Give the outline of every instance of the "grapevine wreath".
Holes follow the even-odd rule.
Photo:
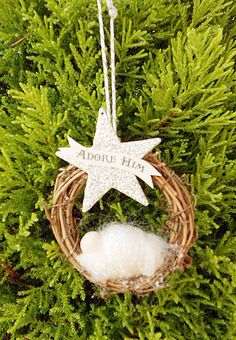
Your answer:
[[[170,253],[163,267],[155,272],[154,276],[148,277],[138,277],[127,280],[108,280],[105,284],[101,282],[94,282],[105,291],[122,292],[129,291],[139,294],[157,290],[163,286],[163,279],[171,272],[177,269],[183,269],[188,268],[191,263],[191,258],[188,254],[188,250],[196,239],[197,235],[194,223],[194,206],[192,198],[180,177],[167,167],[165,163],[157,159],[156,153],[151,153],[146,156],[146,160],[156,168],[162,174],[153,178],[155,187],[158,187],[163,193],[168,205],[169,218],[164,229],[169,235],[169,244],[176,245]],[[84,276],[89,280],[91,280],[90,274],[81,266],[75,258],[81,252],[80,247],[81,234],[78,228],[79,222],[73,215],[73,210],[75,199],[84,188],[87,178],[87,174],[82,170],[74,166],[69,166],[60,173],[57,177],[55,185],[52,207],[50,214],[50,220],[52,229],[58,243],[62,251],[75,268]]]

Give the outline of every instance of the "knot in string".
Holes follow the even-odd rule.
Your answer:
[[[113,2],[112,0],[108,0],[106,1],[107,3],[108,9],[110,17],[110,18],[115,19],[117,15],[117,9],[114,7]]]

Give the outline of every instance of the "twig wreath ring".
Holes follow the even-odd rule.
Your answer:
[[[159,269],[150,277],[143,276],[124,280],[108,280],[106,283],[102,282],[94,282],[106,292],[123,292],[128,291],[139,294],[155,291],[164,286],[163,279],[171,272],[177,269],[187,269],[191,263],[191,259],[187,252],[197,237],[196,230],[194,226],[194,208],[193,201],[187,189],[180,178],[162,162],[158,160],[155,153],[150,153],[145,157],[147,161],[159,171],[162,175],[153,177],[154,186],[159,188],[163,193],[168,204],[169,218],[164,229],[169,233],[169,244],[175,245],[166,260],[163,266]],[[51,228],[62,251],[76,269],[86,278],[92,282],[91,276],[80,264],[76,259],[80,252],[80,243],[81,237],[78,228],[78,221],[72,214],[75,199],[83,189],[87,180],[87,174],[82,170],[74,166],[70,166],[58,175],[55,185],[53,203],[50,215]]]
[[[160,138],[155,138],[138,141],[121,142],[116,132],[116,108],[115,75],[114,26],[114,22],[117,12],[111,0],[107,0],[110,18],[111,83],[112,105],[110,103],[110,96],[102,13],[101,2],[97,0],[98,8],[103,66],[106,98],[106,107],[99,110],[95,134],[92,147],[85,147],[68,136],[69,147],[60,148],[56,155],[71,164],[57,176],[54,191],[53,203],[49,217],[53,232],[63,252],[75,268],[86,278],[102,288],[104,292],[122,292],[129,291],[139,294],[157,290],[165,285],[163,280],[171,272],[180,268],[186,268],[192,263],[188,251],[197,236],[194,224],[194,206],[192,198],[181,179],[162,162],[157,159],[156,153],[151,151],[161,142]],[[80,233],[77,225],[78,221],[73,215],[75,200],[85,187],[82,211],[85,212],[91,209],[98,200],[111,189],[117,190],[144,205],[148,205],[148,201],[137,178],[141,179],[151,187],[158,187],[163,193],[167,202],[169,217],[164,230],[169,233],[168,252],[166,252],[162,262],[157,267],[155,262],[161,251],[155,251],[155,246],[159,242],[157,236],[150,234],[146,235],[136,228],[132,229],[126,228],[127,235],[124,234],[125,228],[120,228],[123,239],[120,243],[126,243],[128,233],[132,233],[131,242],[135,243],[135,233],[140,242],[136,249],[138,256],[142,253],[140,249],[147,240],[146,248],[150,254],[148,242],[153,246],[152,260],[154,270],[149,267],[140,271],[134,261],[130,264],[130,275],[125,275],[122,267],[118,276],[112,275],[103,280],[95,276],[81,264],[80,255],[83,250]],[[118,244],[115,234],[111,238]],[[127,255],[133,249],[131,243]],[[164,241],[160,241],[160,248],[164,245]],[[94,241],[95,249],[98,241]],[[94,231],[92,237],[97,236]],[[99,268],[106,268],[106,264]],[[106,252],[105,257],[110,257]],[[145,253],[146,263],[148,258]]]

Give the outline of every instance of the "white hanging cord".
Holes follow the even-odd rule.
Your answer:
[[[100,40],[102,56],[103,67],[104,79],[105,86],[106,104],[106,111],[109,118],[111,118],[110,103],[109,85],[108,76],[107,61],[106,54],[106,50],[104,32],[103,22],[102,13],[102,9],[100,0],[97,0],[98,11],[98,15],[100,32]]]
[[[115,74],[115,48],[114,43],[115,39],[114,34],[114,21],[117,15],[117,10],[114,6],[112,0],[107,0],[107,5],[109,10],[110,20],[110,50],[111,58],[110,62],[111,68],[111,80],[112,100],[112,124],[115,131],[116,131],[116,90],[115,81],[116,83]]]
[[[114,129],[116,132],[116,99],[115,76],[115,56],[114,39],[115,41],[114,34],[114,21],[117,15],[117,10],[114,6],[112,0],[106,0],[109,12],[110,18],[110,50],[111,58],[110,62],[111,72],[111,80],[112,102],[112,118],[111,115],[111,111],[110,96],[109,87],[108,70],[107,65],[106,50],[103,24],[102,13],[101,1],[97,0],[98,9],[98,13],[100,33],[100,40],[102,55],[103,66],[104,78],[105,89],[106,99],[106,111],[108,116],[112,123]]]

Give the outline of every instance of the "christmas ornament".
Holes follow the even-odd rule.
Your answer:
[[[117,12],[111,0],[106,0],[108,6],[110,18],[111,83],[112,105],[110,103],[110,97],[108,73],[101,3],[97,0],[105,90],[106,98],[106,108],[101,108],[99,112],[93,146],[88,149],[68,136],[69,147],[60,148],[56,155],[72,164],[58,175],[55,184],[52,208],[48,216],[55,236],[63,252],[76,269],[88,279],[103,288],[104,292],[119,292],[130,291],[138,294],[156,290],[162,287],[164,278],[171,272],[177,269],[186,268],[192,263],[188,251],[197,236],[194,225],[194,206],[192,198],[181,179],[162,162],[158,160],[153,148],[161,142],[159,138],[121,143],[116,133],[116,105],[115,72],[114,23]],[[88,211],[107,192],[112,188],[117,190],[145,205],[149,204],[139,183],[137,177],[143,180],[150,186],[159,187],[166,199],[168,207],[169,219],[162,231],[169,233],[168,247],[164,240],[160,241],[157,236],[152,235],[157,242],[151,241],[143,231],[132,233],[128,226],[127,235],[132,235],[133,240],[130,244],[130,238],[121,237],[123,228],[110,228],[106,238],[106,231],[99,233],[94,232],[86,234],[82,241],[77,225],[77,220],[72,213],[75,199],[85,188],[82,212]],[[118,238],[123,245],[127,241],[127,247],[121,250],[120,258],[113,257],[116,261],[117,267],[114,271],[110,270],[107,276],[102,273],[102,268],[110,263],[106,258],[108,252],[117,249],[117,240],[113,247],[112,240]],[[104,244],[104,252],[99,253],[93,257],[99,247],[99,242],[103,239],[111,244]],[[130,258],[133,254],[137,261],[138,248],[140,254],[139,261],[131,265]],[[148,246],[149,242],[156,244],[154,248]],[[126,270],[125,260],[130,270]],[[145,240],[141,246],[140,239]],[[136,248],[136,241],[140,246]],[[100,267],[101,272],[96,270]],[[145,261],[145,256],[149,261]],[[88,257],[91,261],[87,262]]]

